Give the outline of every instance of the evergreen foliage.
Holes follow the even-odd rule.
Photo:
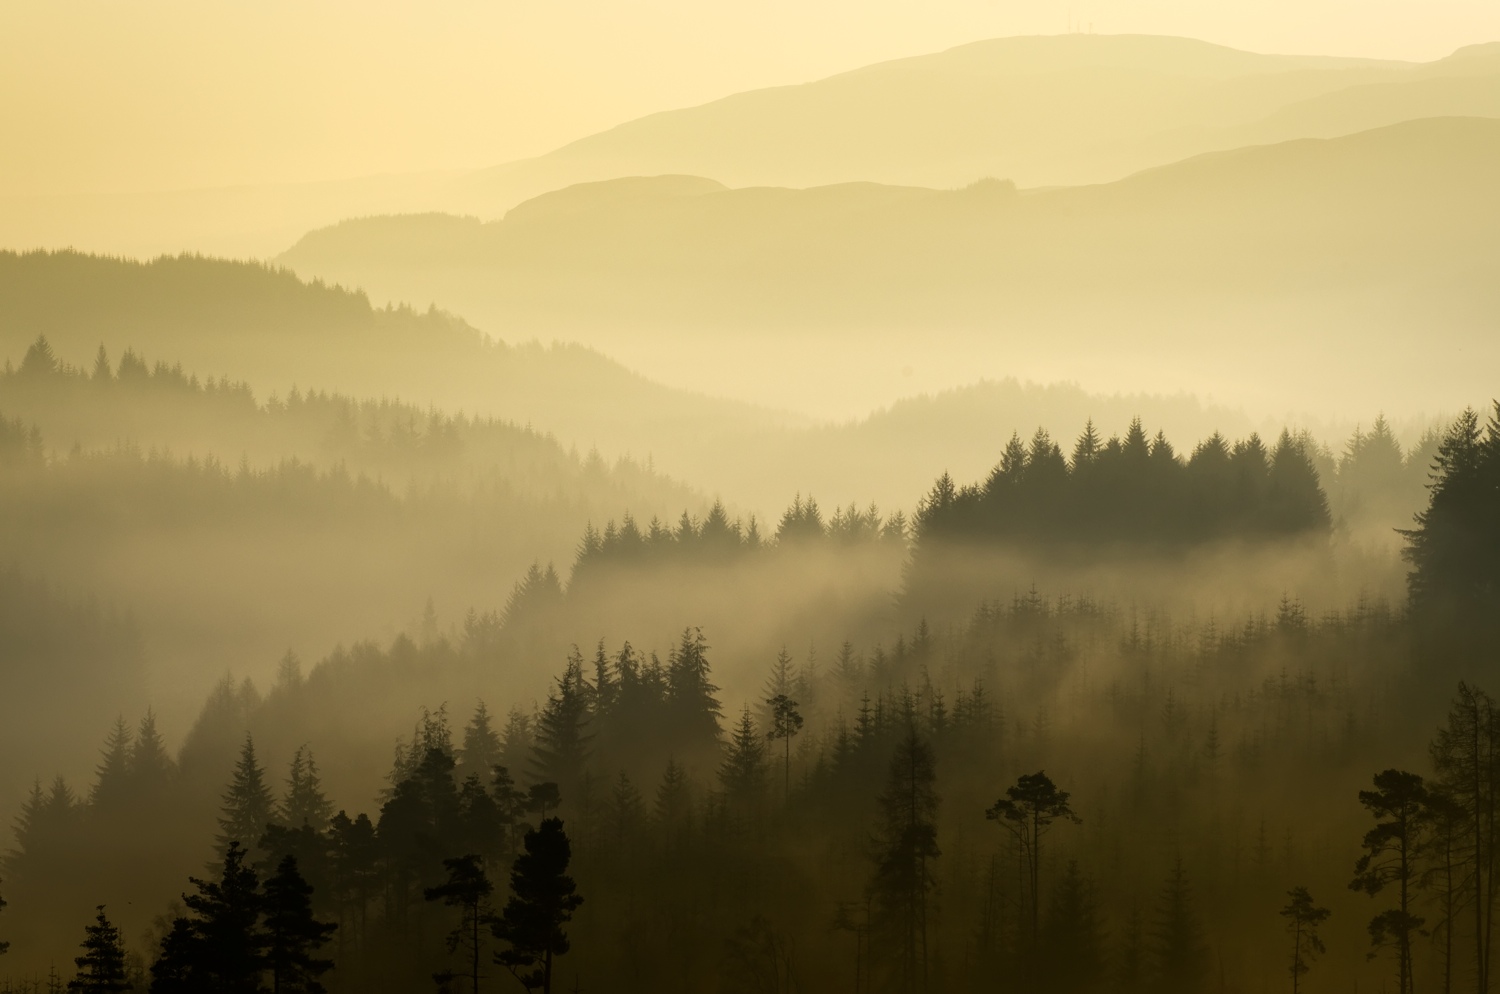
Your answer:
[[[511,872],[511,896],[493,927],[493,935],[507,947],[495,955],[496,962],[510,970],[528,990],[541,990],[543,994],[552,994],[555,958],[569,952],[570,944],[565,927],[583,901],[571,876],[567,873],[571,856],[571,847],[560,818],[547,818],[525,836],[524,850],[516,859]]]
[[[87,926],[83,943],[84,954],[74,958],[78,973],[67,985],[67,990],[91,994],[121,994],[134,989],[126,971],[126,955],[120,930],[106,918],[104,906],[99,905],[94,924]]]

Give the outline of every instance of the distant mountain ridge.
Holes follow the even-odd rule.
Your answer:
[[[1474,45],[1428,64],[1248,53],[1189,39],[1146,36],[1066,35],[993,39],[860,68],[802,84],[747,91],[694,107],[661,111],[585,137],[537,158],[455,173],[363,178],[344,182],[154,194],[112,198],[0,199],[0,246],[78,247],[132,255],[197,250],[216,254],[269,256],[306,231],[346,218],[374,214],[440,212],[495,217],[533,196],[575,184],[633,175],[698,174],[729,184],[804,187],[854,181],[955,188],[986,176],[1010,179],[1025,187],[1104,182],[1202,152],[1307,137],[1331,137],[1426,116],[1499,116],[1500,44]]]
[[[1270,386],[1272,408],[1329,392],[1313,375],[1316,364],[1352,363],[1361,374],[1339,379],[1340,403],[1366,410],[1397,387],[1428,409],[1449,407],[1454,389],[1484,397],[1477,365],[1465,383],[1445,386],[1438,372],[1397,358],[1416,327],[1429,345],[1463,350],[1472,362],[1499,362],[1492,328],[1500,291],[1492,275],[1500,266],[1500,119],[1420,119],[1334,139],[1306,139],[1201,155],[1108,184],[1025,192],[997,180],[954,191],[851,183],[802,190],[756,187],[647,197],[636,179],[629,197],[610,198],[608,184],[589,188],[588,207],[563,216],[518,209],[497,223],[448,222],[457,238],[409,252],[398,217],[351,222],[308,235],[279,260],[303,274],[363,286],[381,300],[440,301],[497,334],[542,334],[587,341],[656,377],[687,355],[702,362],[732,334],[746,353],[738,377],[753,377],[760,343],[792,342],[804,362],[787,371],[768,361],[759,370],[766,389],[814,367],[825,383],[855,382],[876,358],[916,366],[951,360],[950,386],[982,375],[1109,382],[1118,373],[1136,390],[1171,391],[1170,369],[1213,391],[1242,379],[1235,363],[1251,362]],[[1250,356],[1225,363],[1233,341],[1253,343]]]

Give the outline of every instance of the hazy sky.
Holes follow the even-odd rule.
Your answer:
[[[488,165],[532,154],[649,111],[688,105],[747,88],[804,81],[872,62],[1002,35],[1063,33],[1073,24],[1100,33],[1176,33],[1254,50],[1432,60],[1463,44],[1500,39],[1500,2],[1486,0],[799,0],[728,4],[708,0],[427,0],[0,0],[0,193],[157,189],[338,178],[386,172]]]

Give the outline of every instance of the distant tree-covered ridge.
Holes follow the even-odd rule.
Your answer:
[[[260,402],[245,381],[200,379],[178,363],[150,362],[128,347],[114,363],[101,344],[89,369],[61,361],[44,335],[29,345],[18,366],[8,362],[0,377],[0,413],[34,424],[56,450],[89,449],[123,444],[236,462],[245,457],[258,467],[294,458],[325,466],[338,465],[399,480],[438,477],[461,482],[477,478],[500,480],[513,491],[550,497],[565,489],[589,491],[599,502],[629,500],[680,504],[691,491],[627,457],[608,464],[594,452],[583,458],[540,430],[505,420],[423,408],[388,397],[361,399],[329,391],[291,389]]]
[[[1286,432],[1269,448],[1257,435],[1232,443],[1217,434],[1199,443],[1184,459],[1161,432],[1150,438],[1137,418],[1123,437],[1102,438],[1090,421],[1067,456],[1042,428],[1026,443],[1014,434],[985,482],[959,486],[945,473],[923,500],[916,516],[916,538],[919,548],[947,543],[1002,543],[1023,547],[1082,545],[1181,546],[1228,539],[1258,540],[1327,534],[1332,526],[1328,504],[1309,450],[1310,440]]]

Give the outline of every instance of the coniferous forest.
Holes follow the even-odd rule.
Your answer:
[[[1039,31],[1044,7],[755,9],[664,4],[432,8],[136,4],[128,11],[24,0],[0,13],[0,314],[0,994],[1267,994],[1500,994],[1500,386],[1496,382],[1500,54],[1486,12],[1396,1],[1369,12],[1347,51],[1308,26],[1346,16],[1322,0],[1150,15],[1239,45],[1164,36],[1140,10],[1056,10],[1068,32]]]

